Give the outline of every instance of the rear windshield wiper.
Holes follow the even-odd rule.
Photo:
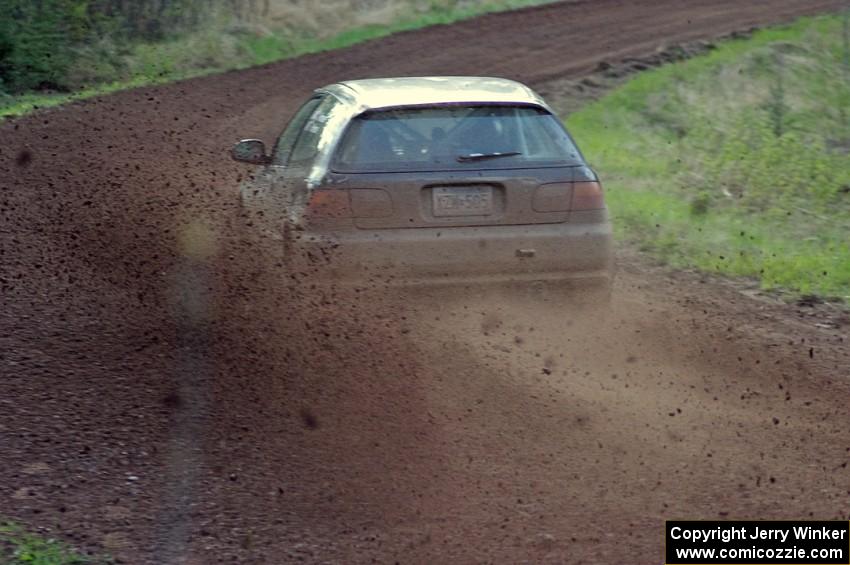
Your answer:
[[[467,162],[506,157],[521,155],[521,152],[515,151],[511,151],[507,152],[479,153],[472,153],[464,155],[460,155],[456,158],[458,162]]]

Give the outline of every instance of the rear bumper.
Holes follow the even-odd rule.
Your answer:
[[[355,285],[382,283],[395,286],[484,284],[517,282],[566,283],[570,286],[609,286],[612,278],[612,242],[611,225],[607,222],[581,224],[577,223],[449,228],[419,228],[359,231],[322,235],[301,234],[293,242],[292,256],[297,259],[297,272],[308,273],[313,281]]]

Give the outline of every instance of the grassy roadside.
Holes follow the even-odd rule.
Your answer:
[[[20,116],[39,108],[57,106],[68,102],[141,86],[164,83],[231,70],[260,65],[305,54],[336,49],[399,32],[440,24],[448,24],[488,13],[547,3],[555,0],[487,0],[468,4],[432,1],[426,11],[408,14],[386,24],[359,25],[326,37],[311,29],[295,31],[291,29],[259,30],[235,26],[227,29],[218,27],[190,33],[155,43],[138,42],[128,45],[116,45],[106,39],[99,44],[87,46],[78,50],[75,74],[80,75],[77,81],[89,85],[69,93],[28,93],[12,95],[0,93],[0,117]]]
[[[46,539],[29,533],[19,526],[13,523],[0,524],[0,563],[11,565],[86,565],[94,562],[77,554],[60,542],[53,539]]]
[[[620,235],[675,267],[686,267],[761,280],[762,287],[850,300],[850,42],[842,15],[803,19],[791,25],[759,31],[748,39],[724,42],[709,54],[642,73],[614,92],[568,117],[568,126],[606,182],[609,203]]]

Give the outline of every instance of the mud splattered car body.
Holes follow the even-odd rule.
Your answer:
[[[252,180],[240,188],[243,211],[258,233],[279,241],[287,259],[322,268],[318,279],[349,282],[388,281],[399,284],[536,281],[578,283],[607,289],[611,279],[611,228],[599,181],[547,104],[528,87],[506,79],[475,77],[377,78],[345,82],[318,89],[294,116],[268,156],[259,140],[244,140],[233,148],[233,158],[262,166]]]

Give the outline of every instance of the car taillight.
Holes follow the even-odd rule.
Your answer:
[[[597,181],[582,181],[573,183],[572,205],[571,211],[594,210],[603,209],[605,206],[603,192],[601,184]]]
[[[352,215],[348,191],[339,189],[317,189],[312,191],[307,204],[305,216],[308,223],[312,225],[324,225],[333,224],[335,220],[351,218]]]

